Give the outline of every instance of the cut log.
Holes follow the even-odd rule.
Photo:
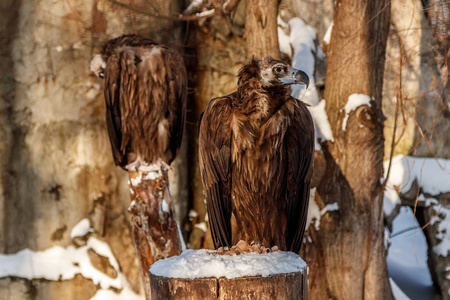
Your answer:
[[[169,187],[167,168],[159,163],[146,166],[141,166],[138,171],[129,170],[131,202],[129,209],[133,228],[133,236],[143,282],[146,299],[151,299],[150,285],[148,273],[149,267],[157,260],[181,254],[181,242],[175,217],[175,214]]]
[[[294,273],[281,274],[265,277],[259,276],[245,277],[229,279],[225,278],[198,278],[194,279],[174,278],[163,277],[150,274],[150,280],[152,295],[152,300],[180,299],[206,299],[204,300],[215,299],[225,300],[232,299],[240,300],[251,299],[295,299],[308,300],[307,287],[307,278],[306,269]]]
[[[227,255],[213,255],[214,251],[200,250],[188,250],[178,257],[162,260],[154,264],[150,269],[150,280],[152,300],[173,299],[223,299],[308,299],[307,272],[306,265],[303,260],[292,252],[277,251],[266,254],[244,254],[231,256]]]

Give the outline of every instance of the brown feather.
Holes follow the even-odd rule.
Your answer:
[[[134,35],[125,35],[118,38],[108,41],[103,48],[102,55],[106,62],[104,91],[107,110],[107,125],[114,157],[116,164],[124,167],[138,158],[148,162],[154,162],[160,159],[170,164],[176,156],[181,143],[181,138],[183,133],[187,93],[187,76],[185,67],[181,56],[173,50],[142,37]]]
[[[263,80],[262,72],[270,72],[271,66],[283,63],[269,58],[261,60],[253,59],[242,67],[238,75],[238,90],[230,95],[213,99],[206,109],[200,122],[199,141],[200,166],[207,202],[208,214],[215,247],[230,246],[241,240],[248,242],[256,242],[266,247],[276,245],[282,250],[299,251],[304,233],[309,199],[309,187],[312,173],[314,138],[314,128],[311,116],[305,105],[289,95],[289,88],[280,82]]]

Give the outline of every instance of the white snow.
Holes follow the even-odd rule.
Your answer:
[[[188,214],[189,219],[192,221],[193,219],[194,218],[198,216],[198,213],[193,209],[191,209]]]
[[[193,0],[189,5],[184,11],[183,13],[186,15],[186,14],[190,14],[192,11],[200,9],[203,4],[203,0]]]
[[[204,17],[211,16],[215,14],[215,9],[210,9],[212,10],[207,10],[200,13],[196,13],[195,16],[200,17]]]
[[[29,249],[25,249],[13,254],[0,254],[0,278],[11,276],[28,279],[44,279],[53,281],[68,280],[79,274],[85,278],[91,279],[94,284],[105,290],[112,288],[122,290],[122,293],[129,295],[134,294],[137,298],[138,296],[131,291],[124,275],[120,272],[119,265],[112,252],[108,244],[94,237],[90,237],[86,245],[78,248],[71,246],[65,248],[60,246],[55,246],[42,251],[32,251]],[[116,278],[112,278],[95,268],[91,263],[88,253],[89,248],[98,254],[108,258],[110,264],[117,272]],[[102,299],[113,299],[109,297],[102,297],[103,292],[99,292],[93,297],[97,300]]]
[[[166,200],[163,200],[162,203],[162,208],[163,212],[169,213],[170,212],[168,202],[167,204]]]
[[[394,298],[394,299],[399,300],[410,300],[410,299],[398,286],[392,278],[389,278],[390,283]]]
[[[85,235],[92,231],[89,219],[85,218],[78,223],[74,226],[70,234],[71,238],[86,236]]]
[[[130,181],[132,186],[135,186],[139,185],[142,181],[142,174],[143,173],[139,172],[139,176],[136,178],[130,178]]]
[[[290,57],[292,57],[292,48],[289,35],[287,34],[286,34],[285,30],[288,29],[289,25],[283,21],[281,17],[279,15],[278,18],[278,29],[277,27],[279,42],[279,47],[281,52],[286,54]]]
[[[392,165],[384,196],[384,212],[386,216],[390,215],[395,206],[400,205],[400,199],[397,190],[400,192],[406,192],[410,190],[414,181],[416,180],[421,189],[421,194],[439,195],[450,191],[450,159],[423,158],[400,155],[396,155],[392,160]],[[418,200],[423,200],[430,204],[437,201],[431,198],[429,199],[420,194]],[[389,161],[385,161],[384,166],[385,177],[387,174]]]
[[[307,219],[306,224],[306,228],[305,230],[307,231],[310,225],[310,224],[314,222],[316,231],[318,231],[320,227],[320,222],[321,216],[322,216],[319,208],[315,200],[315,198],[316,188],[312,188],[310,191],[310,197],[308,209]]]
[[[430,273],[429,272],[427,262],[427,246],[425,237],[412,212],[411,208],[407,207],[401,207],[399,215],[394,219],[392,235],[390,239],[391,244],[388,250],[388,254],[387,261],[389,273],[391,277],[402,291],[408,296],[414,299],[431,299],[434,293],[434,289]],[[395,234],[409,228],[412,230],[396,235]],[[399,300],[404,298],[395,298]]]
[[[320,138],[322,142],[326,140],[334,141],[331,129],[325,109],[325,100],[319,101],[319,97],[315,85],[314,73],[315,69],[315,59],[314,54],[320,56],[324,56],[323,52],[319,45],[317,48],[315,44],[316,35],[313,28],[307,25],[299,18],[293,18],[288,21],[288,25],[278,16],[278,31],[280,51],[292,57],[292,66],[305,72],[309,76],[310,82],[308,89],[304,89],[302,85],[293,85],[291,95],[296,98],[310,105],[308,108],[310,111],[314,120],[315,126],[316,141],[315,146],[316,150],[320,150],[320,145],[317,140]],[[285,29],[289,28],[290,34],[287,35]]]
[[[307,265],[299,256],[292,252],[276,251],[266,254],[259,254],[251,253],[231,256],[227,255],[215,255],[209,254],[216,252],[211,250],[202,249],[200,250],[186,250],[180,255],[157,261],[150,268],[150,272],[155,275],[164,277],[181,278],[201,278],[214,277],[218,278],[223,277],[230,279],[232,278],[252,276],[261,276],[265,277],[277,274],[296,272],[304,269]]]
[[[331,35],[334,25],[334,21],[332,21],[327,30],[324,36],[323,41],[326,44],[330,44]]]
[[[312,27],[308,26],[299,18],[291,18],[288,23],[290,27],[290,33],[289,40],[294,52],[292,59],[292,66],[305,72],[309,77],[310,81],[309,88],[305,90],[302,85],[292,85],[292,96],[301,100],[313,106],[318,104],[319,100],[318,94],[315,85],[314,75],[315,63],[314,53],[316,52],[316,47],[314,41],[316,37],[315,31]]]
[[[115,278],[110,277],[93,267],[90,261],[87,250],[92,249],[97,253],[108,258],[111,265],[118,271],[118,264],[109,247],[106,243],[96,238],[92,237],[87,240],[87,245],[77,248],[70,246],[66,248],[59,246],[55,246],[46,250],[33,252],[29,249],[25,249],[13,254],[0,254],[0,277],[12,276],[29,279],[41,278],[55,281],[72,279],[76,274],[80,274],[84,277],[92,280],[96,285],[99,284],[103,288],[113,287],[119,289],[123,287],[123,279],[119,276]]]
[[[434,245],[433,251],[438,255],[445,257],[449,255],[450,251],[450,209],[447,208],[440,205],[437,205],[432,207],[436,215],[431,221],[430,225],[437,225],[437,231],[436,238],[441,241],[435,246]]]
[[[349,97],[345,107],[340,111],[345,110],[345,115],[342,126],[342,130],[344,131],[346,130],[346,126],[350,112],[356,109],[360,106],[365,105],[371,106],[370,103],[371,99],[369,96],[362,94],[351,94]]]
[[[181,250],[184,251],[187,249],[186,244],[183,237],[180,227],[177,221],[177,228],[179,237],[181,244]]]
[[[448,192],[450,191],[450,160],[448,159],[422,158],[400,155],[393,157],[391,173],[389,179],[389,185],[398,186],[403,191],[408,191],[411,187],[412,183],[416,180],[420,187],[422,192],[433,195],[437,195]],[[388,162],[385,162],[385,169],[387,169]]]
[[[207,232],[207,227],[205,222],[203,222],[195,224],[195,228],[198,228],[205,232]]]
[[[315,140],[316,138],[315,146],[315,150],[319,150],[321,149],[320,145],[319,140],[323,142],[327,140],[334,142],[331,126],[330,124],[325,110],[326,102],[325,100],[321,100],[316,106],[309,106],[308,108],[313,118],[315,126]]]
[[[320,211],[320,215],[322,216],[326,213],[328,212],[335,211],[339,210],[338,203],[334,202],[336,203],[328,204]]]

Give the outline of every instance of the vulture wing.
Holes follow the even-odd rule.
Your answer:
[[[231,246],[231,189],[231,138],[232,134],[230,126],[231,112],[231,99],[228,97],[215,98],[211,101],[201,117],[199,132],[199,161],[205,196],[206,196],[208,217],[213,241],[216,248],[224,246]]]
[[[167,111],[169,114],[168,118],[171,125],[170,134],[170,150],[172,154],[172,158],[168,163],[176,157],[181,144],[184,128],[185,117],[187,98],[187,74],[183,60],[178,53],[168,48],[165,58],[165,63],[168,69],[167,74],[168,90],[169,88],[168,99],[170,110]]]
[[[119,101],[120,97],[119,86],[120,88],[120,68],[119,59],[114,52],[108,59],[105,71],[105,83],[104,94],[106,105],[106,121],[114,158],[116,165],[126,165],[126,158],[123,151],[121,151],[122,138],[121,127],[121,110]]]
[[[291,98],[291,100],[297,101],[298,105],[296,105],[294,114],[286,133],[288,170],[287,187],[287,233],[287,245],[289,250],[298,253],[301,247],[303,237],[305,230],[310,191],[310,184],[312,175],[313,165],[314,137],[314,127],[311,115],[305,105],[298,100]]]

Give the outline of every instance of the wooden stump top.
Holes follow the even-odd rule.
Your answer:
[[[182,255],[158,261],[150,269],[150,277],[152,300],[165,299],[285,299],[307,299],[307,276],[306,263],[298,256],[291,252],[278,251],[266,254],[246,254],[230,256],[226,255],[217,255],[207,254],[215,251],[209,250],[186,250]]]

